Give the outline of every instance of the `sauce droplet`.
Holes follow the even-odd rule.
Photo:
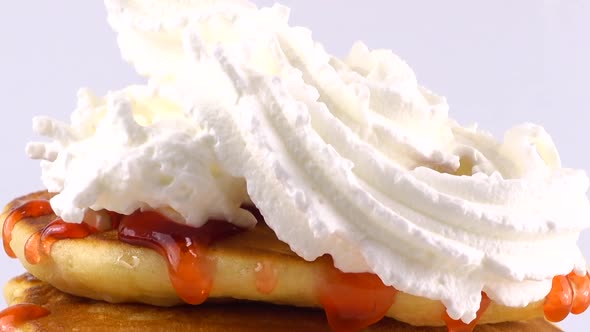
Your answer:
[[[573,290],[567,277],[559,274],[558,276],[554,277],[552,281],[552,287],[544,302],[543,308],[546,319],[552,322],[559,322],[566,318],[570,312],[572,308],[573,296],[574,298]]]
[[[270,294],[276,287],[278,283],[278,272],[272,261],[265,259],[258,263],[255,269],[255,285],[258,292],[265,294]]]
[[[567,277],[573,290],[574,295],[572,303],[571,313],[576,314],[580,314],[587,310],[590,305],[590,276],[588,273],[583,276],[578,276],[575,272],[571,272]]]
[[[23,219],[28,218],[34,218],[49,215],[53,213],[53,211],[48,200],[32,200],[21,205],[10,212],[5,221],[3,227],[3,243],[4,249],[7,255],[12,258],[16,258],[16,256],[10,245],[12,238],[12,231],[16,224]]]
[[[44,258],[50,255],[53,244],[59,240],[66,239],[75,239],[84,238],[89,235],[98,232],[95,228],[85,223],[68,223],[60,219],[56,219],[44,227],[42,230],[35,233],[29,237],[25,244],[25,257],[30,264],[37,264]]]
[[[13,331],[19,326],[29,321],[33,320],[49,315],[50,311],[43,307],[33,304],[16,304],[18,305],[11,306],[1,311],[0,312],[0,331]]]
[[[487,295],[483,291],[479,309],[476,314],[476,318],[469,323],[470,324],[465,323],[461,320],[455,320],[450,317],[446,311],[443,314],[443,319],[447,326],[448,332],[472,332],[475,327],[483,314],[487,309],[490,305],[491,301]]]
[[[320,302],[324,308],[329,323],[333,330],[340,332],[358,331],[381,320],[393,303],[397,292],[395,288],[384,285],[378,276],[368,273],[345,273],[333,267],[322,270],[317,288]]]
[[[212,220],[199,228],[177,223],[154,211],[148,211],[142,212],[138,211],[128,216],[124,216],[120,221],[118,234],[120,241],[149,248],[155,250],[167,260],[170,280],[178,295],[186,302],[190,304],[200,304],[206,300],[212,288],[215,269],[215,262],[207,254],[207,248],[211,243],[240,232],[240,228],[224,221]]]

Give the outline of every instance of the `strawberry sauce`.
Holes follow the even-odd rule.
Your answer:
[[[590,276],[587,274],[583,276],[578,276],[575,272],[571,272],[567,277],[574,293],[574,297],[572,303],[571,313],[576,315],[585,312],[590,305]]]
[[[10,243],[12,239],[12,231],[16,224],[23,219],[28,218],[35,218],[54,214],[48,200],[32,200],[24,204],[10,212],[5,221],[3,227],[3,245],[7,255],[12,258],[16,258],[15,254],[11,248]]]
[[[570,313],[579,314],[585,311],[590,304],[590,275],[578,276],[574,271],[566,276],[560,275],[553,278],[551,292],[546,296],[543,308],[546,319],[552,322],[559,322],[566,318]]]
[[[0,311],[0,331],[5,332],[15,331],[19,326],[29,321],[37,319],[49,315],[50,311],[41,306],[33,304],[17,304]]]
[[[42,230],[35,233],[25,242],[25,259],[31,264],[39,264],[44,257],[48,257],[50,255],[53,244],[59,240],[66,239],[80,239],[97,232],[95,228],[83,222],[81,223],[68,223],[60,219],[55,219],[43,228]]]
[[[349,332],[358,331],[381,320],[393,304],[397,290],[392,287],[384,285],[379,277],[374,274],[366,273],[344,273],[332,266],[321,271],[316,291],[320,302],[324,308],[329,323],[334,331],[343,332]]]
[[[153,249],[166,258],[170,280],[178,295],[186,302],[190,304],[200,304],[206,300],[212,288],[216,266],[214,260],[207,255],[208,247],[211,243],[243,231],[241,229],[227,222],[214,220],[207,222],[204,226],[197,228],[174,222],[156,212],[148,211],[146,212],[136,212],[131,215],[122,218],[118,229],[120,241]]]
[[[275,266],[271,260],[267,259],[263,259],[257,266],[254,271],[255,271],[255,284],[256,288],[260,293],[265,294],[271,294],[276,287],[278,283],[278,272]]]

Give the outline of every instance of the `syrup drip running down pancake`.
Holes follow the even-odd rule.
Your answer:
[[[64,224],[52,214],[47,201],[49,194],[40,192],[16,200],[7,207],[4,216],[4,244],[11,243],[7,253],[14,252],[32,273],[62,290],[77,295],[114,302],[139,302],[168,306],[185,302],[198,304],[209,298],[229,298],[313,307],[324,307],[331,325],[336,330],[358,330],[378,321],[385,315],[415,325],[447,325],[450,331],[462,332],[471,330],[475,324],[466,324],[449,319],[441,303],[405,294],[384,286],[375,275],[342,273],[334,268],[330,259],[325,257],[314,262],[306,262],[291,252],[285,244],[277,240],[271,230],[261,221],[254,230],[241,231],[232,226],[216,222],[211,223],[209,228],[189,229],[185,226],[166,221],[165,217],[155,213],[139,213],[129,216],[110,215],[110,226],[119,230],[98,231],[102,227],[95,215],[87,221],[93,224]],[[569,286],[554,290],[545,303],[545,315],[549,318],[562,318],[570,312],[579,313],[589,305],[590,279],[573,275],[564,277]],[[543,303],[539,302],[524,308],[507,308],[490,302],[485,295],[478,317],[481,323],[488,323],[536,318],[543,315]],[[147,220],[148,228],[134,226],[136,218]],[[571,294],[567,304],[557,303],[564,295]],[[150,247],[154,250],[133,246],[128,243]],[[146,241],[151,236],[159,241]],[[69,237],[82,238],[58,241]]]

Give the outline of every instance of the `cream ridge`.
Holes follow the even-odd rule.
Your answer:
[[[476,127],[463,127],[449,117],[446,99],[419,85],[412,69],[390,50],[371,50],[361,42],[354,44],[347,58],[334,57],[313,40],[309,29],[288,26],[289,9],[279,5],[259,9],[246,1],[106,0],[108,19],[116,33],[122,55],[147,79],[146,85],[128,87],[100,98],[83,89],[69,124],[41,116],[34,120],[35,132],[53,140],[47,143],[30,143],[26,149],[31,158],[42,159],[42,179],[48,190],[59,193],[50,201],[56,213],[69,222],[81,222],[86,209],[105,209],[126,214],[138,209],[162,209],[175,216],[175,220],[199,227],[209,218],[222,218],[243,227],[252,227],[257,220],[240,205],[254,202],[275,234],[305,260],[313,260],[324,254],[332,255],[336,267],[346,272],[372,272],[399,291],[442,301],[451,317],[468,323],[476,317],[483,290],[494,301],[507,306],[524,306],[547,296],[554,276],[571,272],[586,273],[587,265],[576,243],[580,232],[590,224],[590,205],[586,194],[589,183],[584,171],[563,168],[551,138],[540,125],[524,124],[508,130],[501,142]]]

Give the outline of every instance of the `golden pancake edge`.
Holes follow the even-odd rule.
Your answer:
[[[131,245],[118,241],[116,230],[93,234],[83,239],[69,239],[57,241],[52,248],[50,257],[35,265],[29,264],[24,256],[24,244],[31,235],[44,227],[55,216],[39,217],[24,219],[14,226],[11,247],[25,268],[36,277],[64,292],[92,299],[116,303],[142,303],[160,306],[179,305],[183,303],[171,284],[165,259],[151,249]],[[317,277],[332,262],[328,259],[319,259],[313,262],[307,262],[293,253],[285,243],[281,242],[267,226],[260,224],[255,228],[214,244],[209,248],[209,254],[216,262],[216,270],[213,287],[209,299],[230,299],[254,301],[305,307],[320,307],[316,290]],[[442,314],[445,307],[439,302],[400,292],[385,316],[417,326],[443,326]],[[512,308],[492,303],[481,318],[480,324],[539,319],[543,317],[542,300],[521,308]],[[262,292],[257,288],[256,272],[262,262],[271,262],[278,281],[272,292]],[[3,223],[11,209],[30,199],[49,199],[49,193],[39,192],[18,198],[9,203],[0,217]]]

